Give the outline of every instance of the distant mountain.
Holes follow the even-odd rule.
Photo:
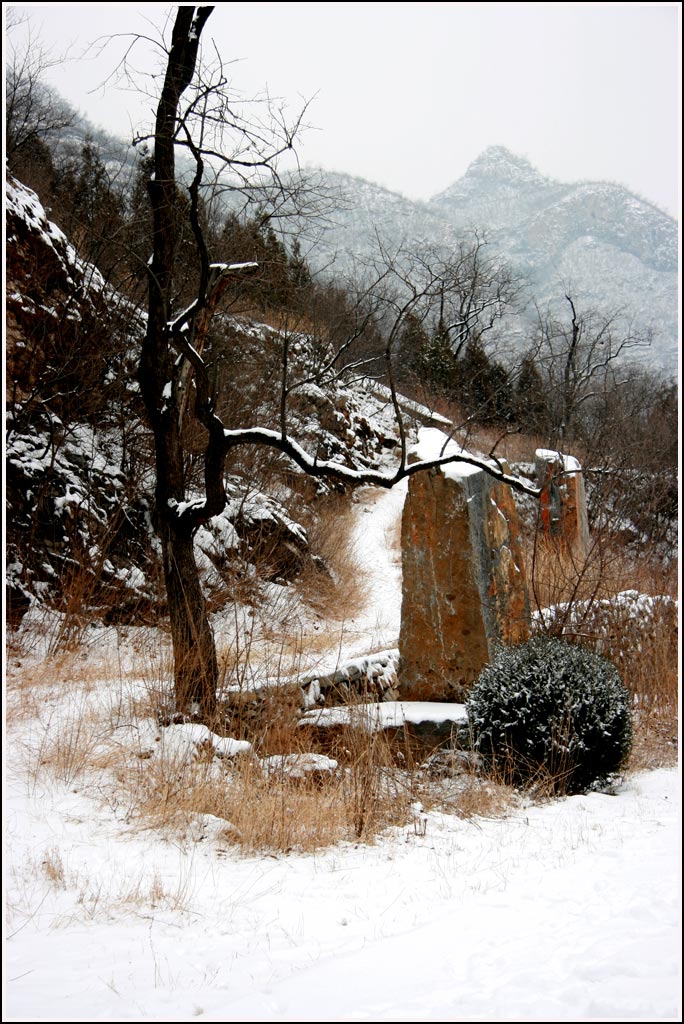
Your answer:
[[[313,173],[336,209],[323,226],[311,221],[301,223],[305,254],[312,266],[331,276],[349,272],[355,260],[378,254],[378,239],[392,252],[402,244],[448,248],[459,235],[472,230],[484,232],[491,248],[526,278],[530,302],[565,313],[564,294],[568,287],[582,309],[622,310],[641,330],[654,329],[654,342],[649,350],[630,352],[650,365],[675,374],[678,363],[678,222],[655,206],[618,185],[604,182],[563,183],[543,176],[525,159],[500,146],[491,146],[478,156],[459,180],[427,202],[413,200],[364,179],[342,173],[319,171]],[[133,171],[133,148],[98,130],[94,138],[121,179]],[[531,313],[508,325],[508,335],[518,347],[529,334]],[[81,120],[60,147],[63,151],[76,148],[93,127]]]
[[[340,209],[331,226],[309,257],[318,264],[347,268],[354,258],[376,251],[378,237],[392,250],[404,244],[448,246],[456,236],[472,229],[484,231],[491,247],[527,278],[529,293],[543,309],[549,304],[561,308],[565,288],[570,288],[583,308],[621,309],[642,329],[654,327],[654,344],[644,359],[670,372],[676,371],[678,352],[678,233],[676,221],[649,202],[638,197],[619,185],[599,182],[561,183],[543,176],[526,160],[499,146],[487,148],[451,186],[427,202],[414,201],[356,177],[321,171],[325,185],[341,193]]]

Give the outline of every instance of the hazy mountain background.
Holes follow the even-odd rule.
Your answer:
[[[618,311],[641,332],[653,331],[651,348],[630,350],[629,357],[676,375],[678,364],[678,222],[651,202],[611,182],[560,182],[543,176],[525,159],[498,145],[484,150],[457,181],[427,202],[413,199],[349,174],[314,169],[306,172],[326,198],[327,215],[319,221],[301,221],[294,226],[311,267],[325,275],[341,277],[358,271],[359,262],[377,256],[379,241],[391,254],[401,247],[447,249],[466,233],[483,234],[491,250],[525,279],[527,306],[521,316],[508,318],[504,336],[499,333],[497,345],[519,349],[529,340],[538,308],[551,309],[567,320],[566,292],[571,293],[580,310]],[[58,146],[64,151],[76,149],[87,136],[92,137],[111,166],[123,176],[130,175],[136,157],[133,148],[80,119]]]
[[[451,186],[427,202],[414,201],[369,182],[344,174],[321,172],[323,183],[341,194],[340,209],[308,255],[313,264],[349,270],[355,257],[374,253],[379,237],[391,252],[402,245],[447,247],[465,232],[483,231],[491,248],[526,278],[529,301],[561,311],[567,289],[583,308],[620,309],[640,330],[654,329],[653,345],[640,357],[649,364],[675,373],[678,357],[678,222],[654,205],[616,184],[601,182],[560,183],[543,176],[526,160],[499,146],[487,148]],[[517,328],[521,341],[534,311],[531,304]]]

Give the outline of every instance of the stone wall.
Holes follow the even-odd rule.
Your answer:
[[[483,470],[462,464],[451,464],[438,470],[418,473],[410,481],[402,522],[402,553],[403,579],[399,679],[401,695],[415,700],[461,700],[489,658],[497,641],[516,643],[528,638],[530,623],[529,603],[518,536],[517,515],[509,486],[499,483]],[[424,430],[414,456],[421,459],[435,457],[435,446],[447,440],[436,430]]]

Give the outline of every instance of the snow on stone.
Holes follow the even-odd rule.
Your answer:
[[[401,728],[405,725],[420,725],[428,723],[435,725],[467,723],[467,713],[464,705],[451,703],[411,701],[389,701],[377,703],[331,707],[307,711],[301,719],[301,725],[325,728],[346,725],[360,726],[370,733],[392,728]]]
[[[347,681],[379,681],[381,688],[385,689],[395,684],[399,657],[399,648],[393,648],[344,661],[331,673],[316,671],[308,674],[299,680],[301,686],[305,686],[312,682],[335,684]]]
[[[436,428],[422,428],[419,432],[417,444],[410,450],[416,461],[425,462],[430,462],[446,458],[462,456],[472,458],[473,456],[457,442],[446,435],[440,430]],[[458,479],[482,472],[481,467],[462,462],[454,462],[443,466],[443,473],[453,479]]]
[[[195,546],[211,559],[217,561],[225,557],[228,552],[239,549],[240,540],[235,528],[228,518],[227,509],[218,516],[214,516],[207,524],[200,527],[195,534],[194,541]]]
[[[36,193],[15,179],[7,179],[5,189],[6,213],[12,212],[23,221],[35,232],[41,235],[45,244],[51,248],[68,268],[76,271],[82,276],[88,275],[88,286],[100,289],[105,289],[104,278],[94,266],[83,262],[57,225],[48,220],[44,209]],[[67,281],[71,286],[75,283],[67,274]]]
[[[251,743],[217,735],[204,725],[197,723],[184,723],[161,728],[158,749],[158,756],[178,764],[190,763],[198,758],[203,750],[221,757],[230,758],[251,752]]]
[[[196,498],[180,501],[170,497],[167,502],[168,507],[180,518],[189,510],[200,509],[205,505],[205,498]]]
[[[551,605],[534,613],[534,619],[547,628],[557,621],[567,620],[568,627],[584,621],[589,613],[595,620],[605,619],[606,628],[614,628],[614,619],[616,611],[621,611],[638,626],[647,629],[656,612],[666,606],[671,606],[675,612],[678,607],[678,599],[664,595],[652,595],[629,589],[607,598]]]
[[[143,758],[151,757],[159,747],[161,740],[161,730],[156,720],[149,718],[137,720],[135,723],[117,726],[112,732],[110,742],[112,746],[127,750],[137,756]]]
[[[143,588],[146,582],[144,573],[137,566],[123,567],[115,571],[115,576],[132,589],[139,589]]]
[[[293,753],[285,755],[272,755],[259,760],[265,775],[300,780],[317,776],[330,775],[338,769],[338,761],[325,755],[314,753]]]
[[[453,424],[447,418],[423,405],[407,398],[397,393],[396,398],[402,411],[421,423],[433,423],[446,430],[452,429]],[[388,387],[372,380],[369,385],[372,394],[388,404],[392,403],[392,392]],[[394,414],[394,409],[392,404],[392,416]]]
[[[195,843],[206,841],[213,842],[226,842],[236,835],[237,830],[234,825],[225,819],[209,813],[199,813],[194,815],[185,833],[186,838]]]
[[[231,759],[237,756],[248,755],[252,749],[252,745],[249,741],[243,740],[239,740],[229,737],[223,737],[212,733],[210,739],[213,748],[217,757]]]
[[[546,461],[551,462],[562,461],[564,471],[568,473],[583,471],[580,463],[574,456],[565,454],[555,450],[539,448],[535,452],[535,458],[540,461]]]

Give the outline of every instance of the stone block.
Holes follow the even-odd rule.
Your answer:
[[[497,642],[518,643],[530,637],[529,601],[519,540],[517,513],[510,488],[476,467],[456,463],[411,476],[402,522],[402,556],[403,576],[399,679],[401,697],[418,700],[461,700],[492,654]],[[423,430],[412,458],[432,459],[447,439],[437,430]]]
[[[589,549],[589,533],[585,486],[581,464],[573,456],[546,449],[538,449],[535,454],[535,466],[538,485],[541,489],[540,500],[540,528],[543,535],[567,546],[577,558],[585,560]]]

